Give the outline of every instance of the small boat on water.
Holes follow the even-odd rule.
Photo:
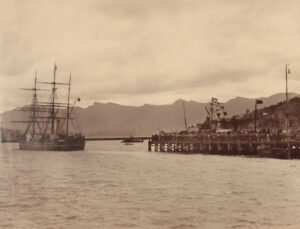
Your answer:
[[[143,139],[136,137],[131,136],[127,138],[126,138],[121,142],[126,144],[127,143],[140,143],[144,141]]]
[[[25,123],[25,131],[18,138],[20,150],[37,150],[60,151],[84,150],[85,144],[85,138],[81,132],[76,132],[75,123],[76,119],[73,111],[76,101],[81,101],[78,97],[72,105],[70,104],[71,74],[68,83],[60,83],[56,82],[56,73],[57,67],[55,63],[54,67],[53,82],[38,82],[35,75],[34,87],[26,90],[31,90],[33,93],[32,105],[23,107],[19,110],[30,113],[27,120],[13,122],[18,122]],[[45,90],[36,86],[39,84],[46,84],[51,85],[50,101],[44,102],[39,101],[37,92]],[[57,86],[67,86],[68,90],[68,95],[67,102],[59,102],[57,99]]]
[[[134,145],[134,143],[129,142],[125,142],[124,145]]]

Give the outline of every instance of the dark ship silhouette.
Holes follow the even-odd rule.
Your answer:
[[[126,138],[121,142],[126,144],[135,143],[140,143],[144,141],[143,139],[138,137],[133,137],[131,134],[130,136]]]
[[[68,83],[60,83],[56,82],[56,73],[57,67],[55,63],[54,67],[53,80],[52,82],[38,82],[35,75],[34,87],[29,89],[23,89],[33,91],[33,97],[31,105],[22,108],[19,110],[30,113],[27,121],[14,121],[25,123],[25,131],[20,135],[18,140],[19,142],[20,150],[36,150],[59,151],[63,151],[84,150],[85,144],[85,137],[80,132],[76,133],[71,132],[71,123],[74,127],[75,116],[73,113],[74,105],[81,99],[77,98],[76,100],[71,106],[70,102],[71,80],[71,74]],[[37,88],[37,84],[46,84],[51,85],[50,102],[40,102],[38,99],[37,92],[46,89]],[[58,102],[56,97],[57,86],[68,86],[68,97],[66,103]]]

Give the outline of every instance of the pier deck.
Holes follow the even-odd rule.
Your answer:
[[[244,135],[237,134],[227,135],[218,135],[214,134],[210,135],[200,135],[196,134],[194,135],[181,135],[177,136],[171,135],[155,135],[148,141],[148,151],[152,151],[152,149],[157,152],[175,152],[187,154],[193,154],[197,153],[208,154],[231,155],[240,155],[260,157],[268,157],[284,159],[300,159],[300,141],[290,140],[289,142],[286,135],[279,134],[277,135],[262,134]]]

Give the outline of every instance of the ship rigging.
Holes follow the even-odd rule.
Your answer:
[[[71,74],[68,83],[60,83],[56,82],[56,75],[57,67],[55,63],[54,67],[53,78],[53,82],[38,82],[36,74],[35,73],[34,87],[29,89],[24,89],[33,91],[33,97],[31,105],[20,109],[21,111],[30,112],[28,120],[22,121],[14,121],[17,122],[22,122],[27,124],[24,133],[19,138],[20,150],[47,150],[60,151],[83,150],[85,146],[85,137],[79,132],[74,133],[75,129],[75,125],[73,122],[75,118],[73,111],[76,101],[80,101],[80,98],[76,99],[72,106],[70,103],[71,81]],[[38,100],[37,92],[45,90],[37,87],[38,84],[47,84],[51,86],[50,102],[42,102]],[[66,86],[68,87],[68,91],[67,102],[58,102],[56,98],[56,93],[59,85]],[[73,123],[73,133],[70,132],[70,122]]]

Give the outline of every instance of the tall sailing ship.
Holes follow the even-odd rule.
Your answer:
[[[74,107],[77,101],[81,101],[78,97],[73,104],[70,104],[71,78],[71,74],[68,83],[60,83],[56,82],[56,75],[57,67],[55,63],[54,67],[53,78],[53,82],[38,82],[35,74],[34,87],[26,90],[31,90],[33,93],[33,98],[30,106],[23,107],[20,111],[30,112],[27,121],[16,121],[25,123],[25,131],[19,136],[19,145],[21,150],[36,150],[59,151],[63,151],[84,150],[85,144],[85,137],[79,132],[75,133],[75,121]],[[51,86],[50,101],[44,102],[39,101],[38,96],[38,92],[47,89],[38,88],[37,84],[46,84]],[[67,102],[62,102],[58,101],[57,94],[58,86],[64,86],[68,88]]]

